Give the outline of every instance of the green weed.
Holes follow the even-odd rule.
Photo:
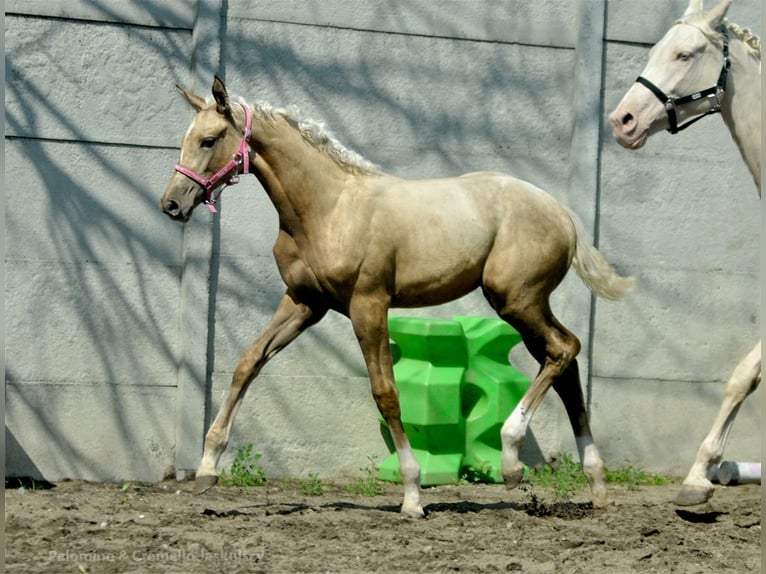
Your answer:
[[[485,460],[480,460],[474,465],[470,465],[463,468],[458,482],[463,484],[471,482],[475,483],[479,482],[484,483],[493,483],[494,481],[492,476],[493,468],[490,462]]]
[[[301,481],[299,485],[302,493],[309,496],[321,496],[325,491],[323,485],[317,473],[310,473],[308,479]]]
[[[568,501],[575,492],[588,487],[587,480],[583,474],[581,464],[574,461],[571,454],[565,453],[559,461],[558,466],[555,470],[547,464],[540,469],[526,468],[524,480],[532,486],[536,486],[553,489],[557,500]],[[614,471],[606,471],[606,482],[623,485],[629,489],[637,489],[641,486],[660,485],[672,482],[669,478],[659,475],[652,474],[629,465]]]
[[[629,489],[637,489],[641,486],[650,485],[659,485],[671,483],[672,480],[664,476],[652,474],[629,465],[615,471],[611,471],[607,470],[606,475],[607,482],[617,483],[627,487]]]
[[[262,455],[258,453],[252,453],[252,443],[238,449],[229,471],[223,471],[219,478],[219,483],[224,486],[238,486],[247,491],[250,487],[263,485],[266,481],[264,470],[257,462]]]
[[[526,480],[532,485],[552,489],[558,501],[568,501],[576,491],[588,486],[587,480],[583,474],[581,465],[573,460],[571,454],[565,452],[559,461],[556,469],[547,464],[540,469],[530,468],[525,473]]]
[[[347,488],[349,493],[370,497],[382,494],[384,492],[384,488],[377,477],[376,467],[374,457],[368,457],[370,463],[368,467],[359,469],[364,473],[363,477],[355,479]]]

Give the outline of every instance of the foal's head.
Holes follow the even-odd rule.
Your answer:
[[[245,124],[245,109],[240,106],[232,107],[224,83],[216,76],[212,90],[214,99],[210,103],[201,97],[176,86],[187,101],[197,113],[182,140],[180,160],[162,196],[160,207],[171,218],[187,222],[193,209],[203,201],[213,209],[215,191],[229,183],[243,170],[247,170],[247,144],[243,137],[243,128]],[[245,157],[240,153],[244,147]]]
[[[634,149],[642,147],[650,135],[666,129],[675,129],[669,118],[669,111],[661,100],[662,96],[671,99],[683,98],[688,95],[697,93],[715,85],[722,69],[723,57],[723,38],[720,27],[732,0],[723,0],[719,5],[707,12],[702,12],[703,0],[691,0],[685,13],[650,51],[648,62],[637,83],[633,85],[609,117],[615,139],[624,147]],[[685,121],[710,111],[717,103],[715,97],[699,97],[682,104],[670,106],[679,126]],[[660,91],[659,95],[645,84],[652,84]]]

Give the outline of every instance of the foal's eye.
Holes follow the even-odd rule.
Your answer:
[[[213,137],[210,137],[203,139],[201,143],[201,147],[206,148],[212,148],[215,144],[217,140],[217,139]]]
[[[692,56],[691,52],[685,51],[678,53],[676,59],[680,61],[686,61],[691,60]]]

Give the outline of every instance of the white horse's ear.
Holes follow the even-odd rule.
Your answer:
[[[729,7],[730,7],[732,0],[723,0],[720,4],[706,13],[705,18],[709,25],[715,30],[721,25],[722,21],[726,14]]]
[[[197,112],[201,111],[205,106],[206,104],[204,98],[192,93],[185,90],[176,84],[176,87],[181,93],[186,100],[194,109]]]
[[[212,88],[212,92],[217,105],[217,111],[222,114],[227,115],[231,114],[230,102],[227,90],[222,80],[216,75],[214,78],[214,82]]]
[[[689,4],[686,10],[683,15],[685,17],[697,13],[702,12],[703,8],[703,0],[690,0]]]

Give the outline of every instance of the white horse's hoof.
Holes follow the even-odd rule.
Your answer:
[[[205,476],[197,476],[195,480],[194,495],[200,495],[206,492],[212,488],[217,484],[218,480],[218,476],[212,475]]]
[[[675,504],[679,506],[691,506],[705,503],[711,498],[714,492],[714,488],[712,484],[710,486],[692,485],[683,485],[675,499]]]

